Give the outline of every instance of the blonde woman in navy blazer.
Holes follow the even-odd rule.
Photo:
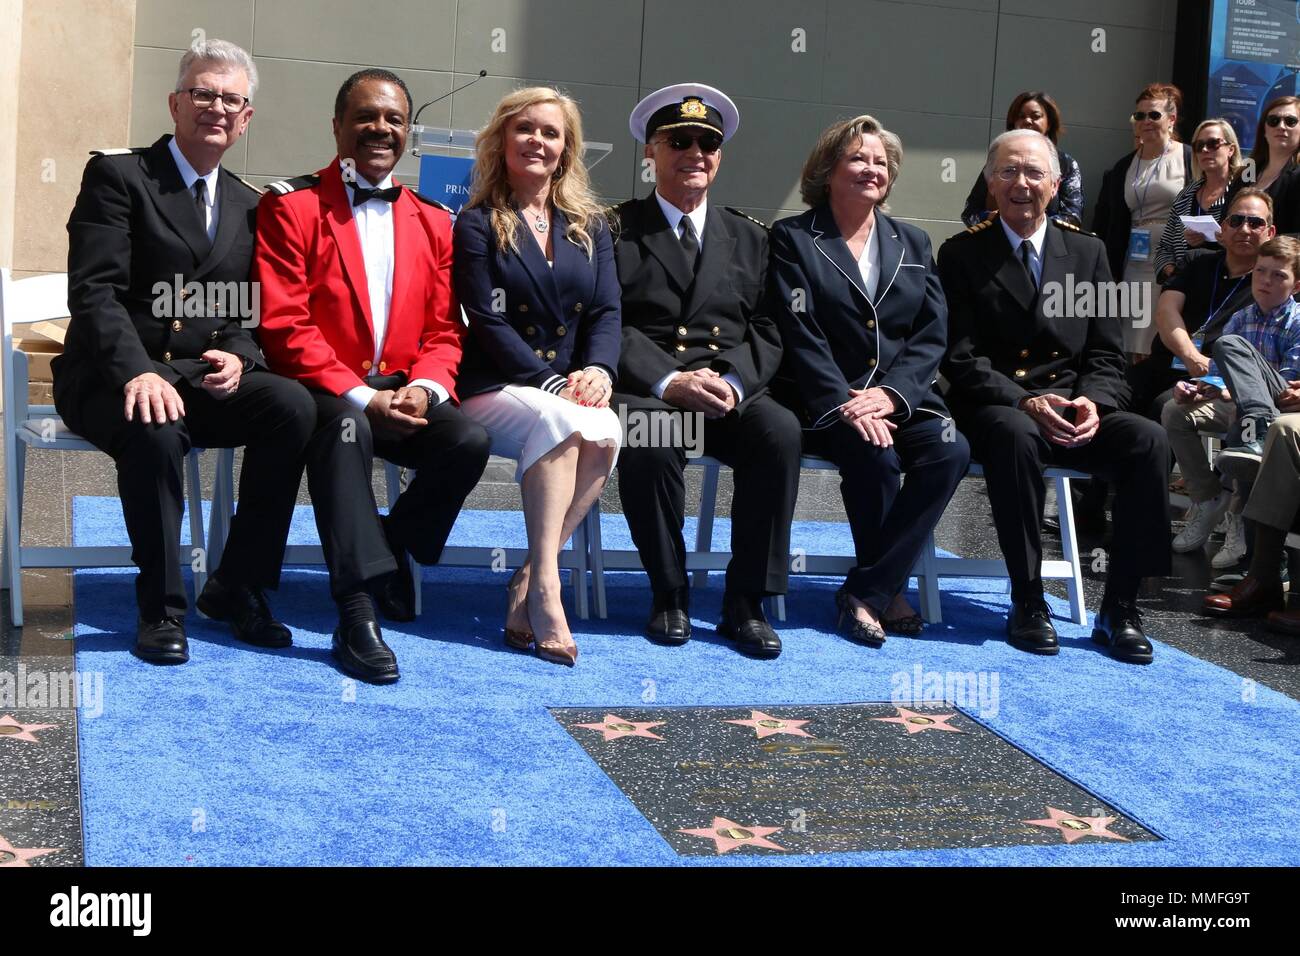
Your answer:
[[[477,138],[475,176],[469,202],[458,218],[454,233],[454,284],[471,328],[456,385],[464,413],[487,429],[494,453],[517,459],[530,556],[511,579],[505,634],[507,643],[522,650],[534,643],[542,658],[572,666],[578,654],[561,603],[558,553],[599,495],[615,465],[621,426],[609,403],[618,366],[621,335],[620,294],[609,229],[583,166],[581,120],[575,101],[552,89],[537,86],[508,93]]]
[[[837,463],[842,477],[841,491],[853,535],[857,561],[836,597],[842,620],[849,616],[851,639],[870,646],[882,645],[886,632],[916,635],[924,625],[902,593],[914,562],[968,467],[970,447],[951,421],[936,384],[938,366],[947,348],[947,309],[925,232],[885,215],[882,208],[902,162],[901,140],[866,115],[835,124],[825,131],[804,167],[800,192],[811,210],[776,223],[772,229],[769,283],[772,310],[781,329],[789,375],[794,376],[805,414],[805,449]]]

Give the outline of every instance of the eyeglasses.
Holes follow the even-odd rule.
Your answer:
[[[234,113],[241,112],[251,102],[249,98],[240,94],[230,92],[221,94],[209,89],[198,87],[176,91],[188,93],[193,104],[200,109],[207,109],[212,107],[217,99],[221,100],[226,111]]]
[[[1194,150],[1200,152],[1209,152],[1218,150],[1222,146],[1229,145],[1227,140],[1214,138],[1195,141],[1191,144]]]
[[[1004,182],[1014,182],[1023,174],[1028,183],[1035,185],[1043,181],[1048,175],[1047,171],[1033,167],[1013,166],[1000,167],[996,172],[997,177]]]
[[[1153,110],[1148,112],[1136,111],[1131,114],[1131,117],[1134,122],[1140,122],[1148,118],[1152,121],[1159,121],[1166,114],[1157,110]]]
[[[686,151],[696,144],[704,154],[713,154],[720,149],[723,141],[721,136],[715,132],[706,132],[696,135],[685,133],[674,133],[665,136],[664,141],[673,151]]]
[[[1227,217],[1226,221],[1229,226],[1235,229],[1241,228],[1244,224],[1248,224],[1252,229],[1261,230],[1267,226],[1268,222],[1263,218],[1256,216],[1251,216],[1240,214],[1232,214]]]
[[[1267,117],[1265,121],[1266,125],[1270,127],[1275,128],[1284,123],[1288,129],[1295,128],[1300,122],[1300,118],[1293,114],[1283,115],[1274,114]]]

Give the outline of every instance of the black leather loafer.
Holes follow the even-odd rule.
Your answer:
[[[267,648],[282,648],[292,646],[292,635],[288,628],[274,619],[261,590],[244,585],[228,588],[216,575],[212,575],[196,602],[199,610],[211,619],[231,624],[235,636],[244,643]]]
[[[333,635],[333,655],[345,672],[366,682],[376,684],[388,684],[397,681],[400,675],[395,655],[383,640],[379,626],[375,621],[367,621],[347,629],[337,628]]]
[[[1094,628],[1091,635],[1093,641],[1108,648],[1111,656],[1117,660],[1128,663],[1143,664],[1151,663],[1153,659],[1152,647],[1141,626],[1140,613],[1136,605],[1126,602],[1117,601],[1109,604],[1104,603],[1094,621]]]
[[[1006,629],[1009,642],[1013,647],[1031,653],[1042,655],[1056,655],[1059,651],[1058,637],[1050,619],[1050,612],[1046,602],[1040,598],[1014,602],[1008,615]]]
[[[182,622],[175,618],[165,618],[160,621],[149,622],[142,620],[138,621],[137,640],[132,650],[133,655],[150,663],[162,665],[184,664],[189,660],[187,639]]]
[[[666,592],[655,592],[651,614],[645,628],[645,635],[653,642],[669,646],[679,646],[687,642],[690,636],[691,628],[688,611],[688,590],[684,588]]]
[[[778,636],[763,615],[760,600],[734,599],[724,596],[722,615],[717,629],[719,633],[735,642],[741,653],[760,659],[775,659],[781,654],[782,646]]]
[[[397,563],[397,570],[377,580],[372,590],[372,596],[381,615],[388,620],[399,624],[415,621],[415,591],[416,585],[408,553],[395,538],[388,521],[385,516],[382,520],[386,540]]]

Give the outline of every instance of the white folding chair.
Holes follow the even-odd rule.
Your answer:
[[[3,327],[3,344],[0,350],[0,398],[3,402],[5,488],[4,581],[10,592],[11,619],[14,627],[23,626],[22,573],[23,568],[133,567],[130,546],[84,546],[34,547],[21,544],[26,456],[28,447],[61,451],[99,451],[95,446],[69,430],[59,417],[53,405],[30,405],[27,355],[13,346],[14,326],[68,317],[66,274],[48,274],[14,281],[8,269],[0,269],[0,323]],[[194,448],[185,462],[185,478],[192,546],[203,559],[195,563],[195,593],[205,585],[209,565],[202,516],[199,464],[200,449]],[[218,458],[218,487],[223,473],[233,472],[233,451],[223,448]],[[226,510],[214,500],[213,515]]]

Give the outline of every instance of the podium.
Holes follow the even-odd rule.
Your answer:
[[[407,151],[399,161],[394,171],[400,180],[407,183],[416,182],[418,191],[425,196],[443,203],[458,211],[468,199],[475,154],[474,140],[478,131],[419,125],[413,125],[409,134]],[[587,141],[584,145],[583,159],[589,171],[613,152],[613,144]]]

